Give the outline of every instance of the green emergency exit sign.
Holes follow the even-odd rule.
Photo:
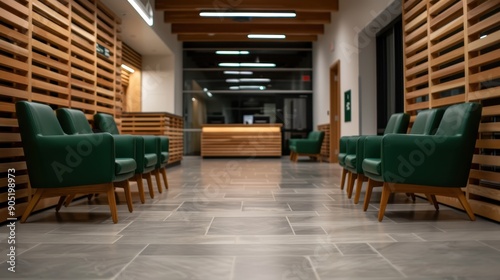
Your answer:
[[[344,93],[344,105],[345,119],[344,117],[345,122],[350,122],[351,120],[351,110],[352,106],[351,97],[351,90],[349,90]]]

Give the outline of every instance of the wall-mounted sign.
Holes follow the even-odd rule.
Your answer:
[[[97,53],[101,54],[107,57],[110,57],[110,50],[106,48],[107,47],[101,45],[97,43],[96,44],[96,49]]]
[[[352,105],[351,100],[351,90],[349,90],[344,93],[344,103],[345,119],[344,117],[345,122],[350,122],[351,120],[351,109]]]

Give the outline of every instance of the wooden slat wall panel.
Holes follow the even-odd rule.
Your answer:
[[[16,215],[21,216],[33,192],[30,186],[19,133],[14,104],[20,100],[28,100],[48,104],[55,109],[59,107],[69,107],[83,110],[90,120],[96,112],[107,112],[117,117],[119,123],[121,84],[120,86],[121,42],[118,37],[120,19],[111,13],[97,0],[14,0],[0,2],[0,186],[0,223],[8,217],[5,201],[6,169],[15,167],[17,176],[16,197]],[[106,61],[107,72],[99,72],[98,62],[100,58],[95,51],[96,42],[105,40],[113,56]],[[54,205],[58,198],[43,200],[36,209],[41,209]],[[107,33],[100,38],[98,28],[99,17],[105,17],[106,27],[102,29]],[[102,81],[105,95],[100,97],[98,90],[98,81]]]
[[[470,183],[465,190],[475,213],[500,222],[500,73],[500,1],[474,0],[430,0],[422,1],[404,0],[403,10],[405,61],[405,110],[413,115],[423,109],[447,106],[453,104],[467,102],[480,102],[483,106],[483,116],[470,175]],[[438,201],[454,206],[460,205],[453,199],[440,197]],[[428,47],[424,49],[422,41],[427,41]],[[427,25],[427,34],[424,30],[423,25]]]
[[[128,66],[134,68],[132,69],[138,70],[142,69],[142,55],[137,52],[127,45],[123,43],[122,49],[123,47],[122,53],[123,59],[122,57],[122,62]],[[130,77],[130,73],[124,70],[121,73],[122,84],[123,88],[128,86]]]
[[[121,133],[140,135],[164,135],[169,137],[169,163],[176,163],[182,160],[184,151],[183,144],[183,128],[184,126],[182,116],[173,115],[168,113],[122,113],[122,126]]]
[[[320,124],[322,125],[318,125],[317,128],[320,131],[324,131],[325,133],[324,139],[322,144],[321,151],[322,160],[329,162],[330,160],[330,124]]]

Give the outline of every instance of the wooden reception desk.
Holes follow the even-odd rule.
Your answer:
[[[282,153],[281,124],[253,124],[249,125],[241,124],[206,124],[202,126],[201,145],[201,157],[240,157],[244,156],[253,157],[268,157],[275,156],[279,157]]]

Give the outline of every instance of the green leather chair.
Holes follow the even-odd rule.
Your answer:
[[[20,221],[25,222],[41,198],[60,196],[57,211],[68,195],[83,194],[106,193],[113,221],[117,224],[118,219],[114,188],[114,183],[125,181],[134,175],[136,168],[136,163],[132,156],[135,152],[135,141],[132,137],[118,140],[108,134],[66,135],[61,127],[52,108],[46,105],[24,101],[16,102],[16,110],[24,153],[26,160],[31,187],[36,189]],[[123,154],[115,153],[115,146],[126,147]]]
[[[345,167],[345,161],[347,154],[347,143],[350,136],[344,136],[339,139],[339,147],[338,162],[339,164],[342,168],[342,173],[341,178],[340,189],[342,190],[344,189],[345,181],[348,171]]]
[[[365,175],[371,180],[384,183],[378,216],[379,221],[382,221],[390,194],[399,192],[408,193],[420,193],[428,195],[440,195],[454,197],[458,199],[471,220],[475,220],[474,214],[461,188],[467,186],[469,174],[481,117],[482,107],[479,103],[463,103],[450,106],[446,109],[435,135],[400,135],[394,134],[383,136],[381,143],[381,158],[378,164],[365,164]]]
[[[319,161],[321,161],[321,147],[324,137],[324,131],[311,131],[306,139],[290,139],[289,141],[290,155],[290,159],[295,162],[298,160],[298,156],[308,156],[316,158]]]
[[[168,152],[169,142],[168,137],[163,136],[141,135],[145,142],[146,143],[156,142],[154,150],[151,145],[146,144],[146,154],[155,153],[157,156],[157,161],[154,166],[150,166],[147,168],[148,172],[143,172],[148,183],[148,186],[151,198],[154,198],[154,192],[152,186],[151,174],[155,175],[158,191],[162,194],[162,188],[159,174],[161,173],[164,177],[165,188],[168,189],[168,183],[167,183],[165,167],[168,162]],[[101,131],[110,133],[114,135],[120,134],[118,128],[112,115],[101,113],[94,114],[94,127]],[[142,184],[142,180],[137,177],[137,182]]]
[[[364,153],[364,142],[367,136],[351,136],[347,138],[347,153],[345,159],[345,168],[349,172],[347,192],[348,198],[351,198],[354,186],[354,182],[357,178],[357,184],[361,184],[368,179],[363,176],[362,164]],[[410,116],[405,113],[392,114],[384,131],[384,135],[390,134],[407,133]]]
[[[432,109],[422,111],[418,113],[413,124],[409,134],[418,135],[434,135],[446,109],[440,108]],[[380,167],[381,155],[381,144],[383,136],[368,136],[365,138],[364,149],[364,158],[362,164],[363,173],[366,178],[368,174],[375,175],[371,171]],[[377,184],[368,179],[369,182],[365,196],[363,210],[366,211],[368,207],[373,187],[382,184]],[[355,205],[358,203],[361,191],[361,184],[357,184],[354,201]],[[414,197],[413,193],[411,197]]]
[[[145,153],[146,150],[151,150],[155,151],[156,147],[156,141],[146,141],[141,137],[129,135],[111,135],[116,139],[127,137],[127,138],[134,137],[136,145],[135,152],[133,156],[137,164],[137,168],[135,172],[135,179],[140,178],[142,174],[150,172],[153,169],[157,162],[157,157],[156,153]],[[93,134],[92,129],[85,115],[82,111],[73,109],[62,108],[55,111],[60,124],[66,134]],[[144,190],[142,184],[138,184],[138,189],[141,203],[145,202]],[[127,201],[131,202],[128,204],[132,206],[131,197],[127,197]],[[150,145],[147,148],[146,145]],[[132,210],[131,206],[129,210]]]

